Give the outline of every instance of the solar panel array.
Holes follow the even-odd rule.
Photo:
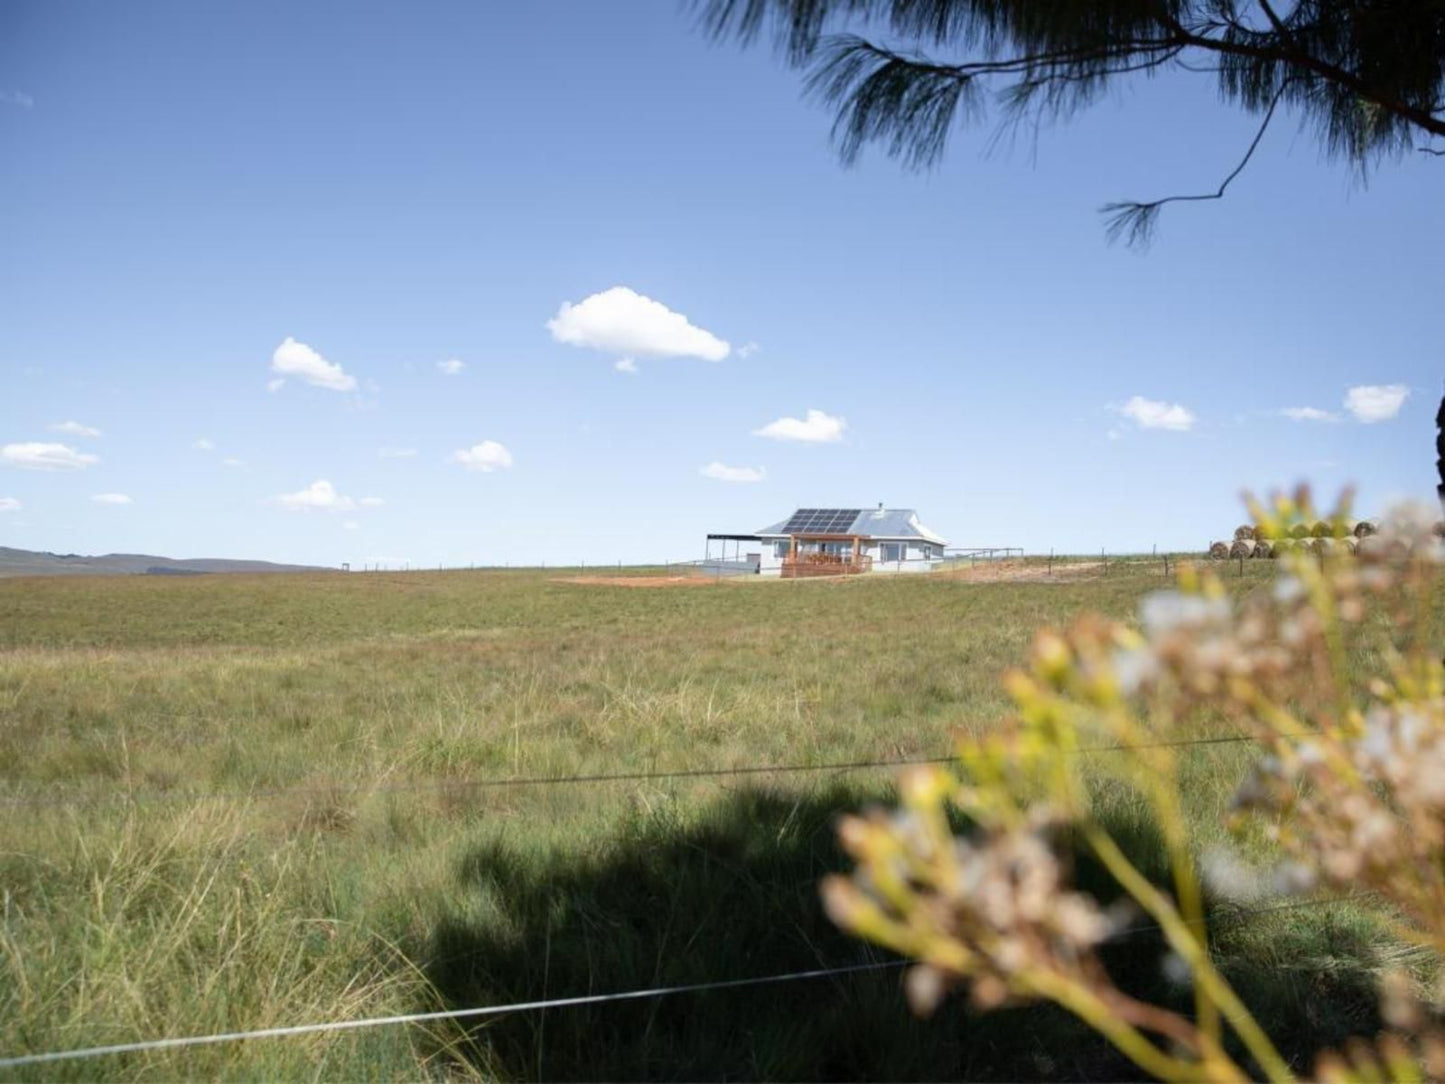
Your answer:
[[[862,509],[798,509],[783,527],[783,534],[805,534],[809,533],[832,534],[848,533],[854,523],[861,513]]]

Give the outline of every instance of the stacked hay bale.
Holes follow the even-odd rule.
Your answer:
[[[1334,553],[1355,553],[1360,541],[1372,538],[1378,531],[1377,520],[1365,520],[1349,523],[1318,520],[1312,524],[1298,523],[1278,532],[1245,524],[1235,528],[1233,542],[1217,541],[1210,543],[1208,554],[1210,559],[1273,558],[1301,550],[1317,554]]]

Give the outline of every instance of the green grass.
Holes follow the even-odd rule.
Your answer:
[[[1163,577],[1144,560],[1080,582],[976,584],[928,577],[650,589],[568,585],[536,571],[0,581],[0,800],[11,802],[0,828],[0,1054],[782,972],[878,958],[828,925],[817,904],[816,877],[843,865],[831,840],[835,813],[889,796],[886,771],[520,788],[475,788],[468,781],[518,776],[886,759],[947,753],[954,732],[994,725],[1006,708],[997,675],[1021,656],[1034,629],[1088,609],[1124,617]],[[510,1017],[467,1029],[455,1024],[270,1040],[45,1066],[30,1077],[382,1078],[471,1075],[511,1078],[918,1078],[1115,1077],[1128,1069],[1066,1016],[1041,1008],[976,1019],[957,1003],[927,1023],[906,1014],[894,972]],[[1387,946],[1359,910],[1336,906],[1231,922],[1221,936],[1222,965],[1287,1031],[1293,1054],[1373,1024],[1367,985]],[[1219,838],[1222,811],[1248,750],[1217,745],[1190,754],[1190,810],[1202,842]],[[1141,942],[1114,961],[1122,981],[1169,998],[1156,951]],[[1109,815],[1147,865],[1155,851],[1150,828],[1130,795],[1119,794]],[[1259,585],[1269,570],[1247,565],[1239,590]]]

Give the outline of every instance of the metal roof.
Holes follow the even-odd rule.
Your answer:
[[[848,526],[831,533],[890,539],[921,539],[939,545],[947,545],[945,540],[921,524],[914,510],[877,508],[860,511]],[[811,514],[820,510],[799,509],[792,516],[757,531],[758,536],[786,537],[794,531],[789,525],[798,522],[806,522],[814,518]]]

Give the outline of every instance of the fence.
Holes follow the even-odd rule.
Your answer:
[[[1210,561],[1205,552],[1111,552],[1103,548],[1095,554],[1052,549],[1030,555],[1023,547],[985,546],[979,547],[949,547],[938,557],[914,557],[888,561],[874,557],[869,564],[873,572],[902,572],[956,570],[966,564],[969,568],[1009,562],[1042,567],[1046,576],[1064,573],[1077,577],[1095,569],[1101,576],[1120,571],[1143,571],[1155,566],[1164,577],[1172,574],[1181,561]],[[574,564],[540,563],[535,565],[483,564],[422,566],[408,563],[344,565],[341,570],[394,573],[427,571],[450,572],[473,571],[546,571],[558,573],[652,572],[660,569],[665,575],[699,575],[717,579],[770,573],[751,554],[642,562],[619,559],[613,562],[580,560]],[[1211,561],[1212,565],[1233,566],[1238,577],[1247,573],[1243,556]]]
[[[332,1020],[202,1035],[162,1037],[101,1046],[0,1057],[0,1070],[75,1060],[309,1034],[357,1030],[435,1021],[489,1018],[505,1014],[541,1011],[828,978],[846,975],[895,971],[910,964],[907,960],[891,959],[767,975],[724,979],[680,985],[553,998],[504,1004],[354,1019]],[[845,770],[950,761],[952,756],[822,765],[761,765],[726,768],[704,768],[662,772],[480,780],[477,785],[560,785],[636,779],[689,778],[789,771]],[[1236,924],[1261,914],[1359,901],[1371,898],[1370,892],[1290,901],[1239,911],[1212,925]],[[1126,745],[1119,744],[1079,748],[1074,755],[1103,754],[1155,747],[1183,747],[1251,742],[1249,735],[1230,735]],[[1139,925],[1116,933],[1110,940],[1116,942],[1160,930],[1158,925]],[[46,804],[59,804],[65,799],[52,799]]]

